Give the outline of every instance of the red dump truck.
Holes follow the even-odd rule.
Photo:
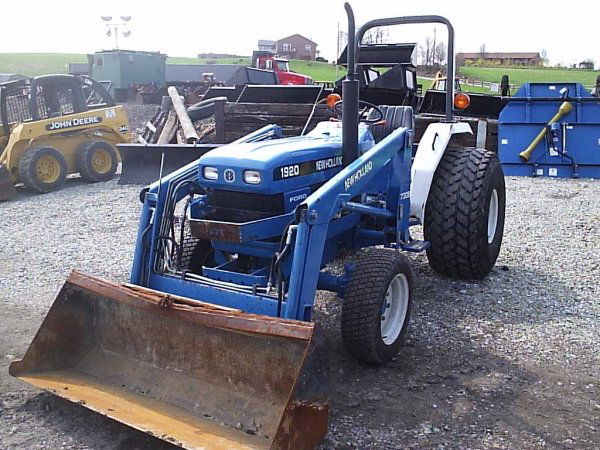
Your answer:
[[[291,71],[289,67],[289,61],[286,59],[278,56],[272,52],[268,51],[254,51],[252,58],[252,67],[257,69],[268,70],[275,72],[279,85],[308,85],[313,84],[313,80],[311,77]]]

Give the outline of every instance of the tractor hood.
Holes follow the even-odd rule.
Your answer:
[[[340,122],[322,122],[311,132],[305,136],[275,139],[252,143],[230,144],[211,151],[199,159],[199,179],[204,188],[251,192],[265,194],[274,194],[325,182],[342,169],[342,127]],[[374,145],[372,135],[365,125],[361,123],[359,133],[359,148],[364,152]]]

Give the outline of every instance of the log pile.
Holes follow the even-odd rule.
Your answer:
[[[227,102],[226,97],[219,97],[192,105],[188,109],[174,87],[169,87],[169,97],[164,97],[161,106],[155,115],[148,123],[138,139],[140,143],[165,145],[170,143],[183,144],[206,143],[229,143],[263,127],[271,124],[280,125],[285,136],[299,136],[305,128],[307,132],[313,129],[319,122],[329,120],[336,117],[335,111],[323,104],[247,103]],[[197,116],[203,119],[194,120]]]
[[[175,87],[169,87],[168,92],[168,96],[163,97],[160,107],[150,121],[147,122],[143,131],[138,138],[139,142],[145,144],[157,144],[162,145],[171,143],[178,144],[190,144],[210,142],[210,135],[214,134],[215,128],[213,119],[201,120],[193,123],[189,116],[184,101],[183,97],[179,95]]]

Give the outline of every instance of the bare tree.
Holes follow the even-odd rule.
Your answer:
[[[362,42],[365,44],[383,44],[389,42],[389,31],[387,27],[376,27],[376,28],[369,30],[365,35]]]
[[[340,30],[337,37],[338,41],[338,47],[340,50],[344,48],[347,44],[348,38],[348,36],[346,31]]]
[[[481,59],[484,59],[486,54],[486,44],[484,43],[482,43],[479,50],[480,55]]]
[[[434,50],[435,56],[436,61],[441,65],[445,63],[447,54],[446,48],[446,44],[443,42],[438,42]]]
[[[548,56],[547,51],[546,49],[542,49],[540,53],[540,55],[542,62],[544,65],[548,65],[549,60]]]
[[[422,47],[422,53],[424,57],[424,64],[425,66],[429,66],[431,65],[432,47],[432,39],[428,36],[425,40],[425,41],[424,45],[420,46]]]

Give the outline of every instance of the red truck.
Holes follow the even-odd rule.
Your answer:
[[[259,69],[272,71],[275,72],[279,85],[309,85],[313,84],[313,80],[311,77],[290,71],[289,62],[287,59],[279,57],[274,53],[267,51],[254,51],[252,58],[252,67]]]

